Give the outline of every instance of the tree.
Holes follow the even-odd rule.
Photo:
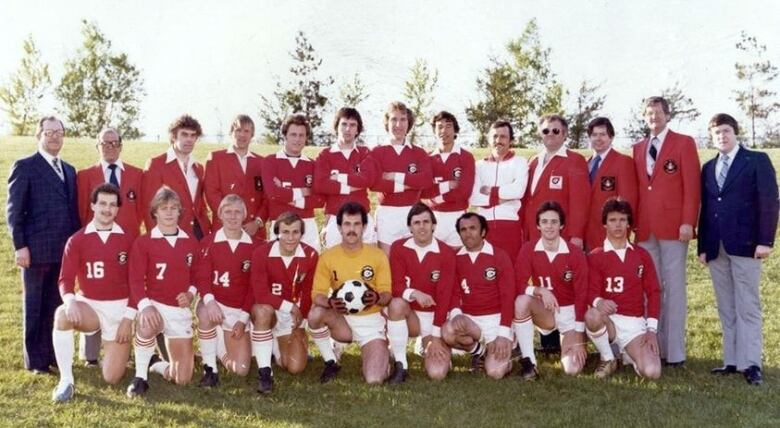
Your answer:
[[[323,94],[324,87],[334,84],[334,80],[330,75],[321,81],[316,75],[322,63],[322,59],[318,58],[314,48],[309,42],[304,33],[299,31],[296,37],[296,49],[290,53],[294,63],[289,69],[294,81],[283,85],[280,79],[276,78],[275,89],[271,97],[261,96],[261,103],[260,116],[269,137],[281,142],[281,124],[286,116],[293,113],[301,113],[306,116],[315,135],[317,134],[323,121],[322,114],[329,102],[329,98]]]
[[[693,105],[693,100],[685,95],[678,81],[674,85],[662,91],[660,95],[668,102],[670,110],[670,122],[675,121],[678,123],[691,122],[696,120],[701,114],[697,108]],[[644,120],[644,99],[641,105],[636,109],[631,109],[631,116],[634,118],[624,130],[625,134],[632,139],[635,140],[647,137],[650,131]]]
[[[410,142],[416,143],[419,128],[425,124],[431,115],[428,109],[431,105],[433,101],[433,93],[437,85],[439,73],[436,69],[430,70],[426,60],[418,58],[410,69],[410,77],[404,84],[403,96],[415,118],[415,123],[409,125],[411,128],[409,134]]]
[[[339,100],[343,106],[355,107],[365,100],[370,96],[366,93],[366,88],[360,78],[358,73],[355,73],[352,80],[344,83],[339,90]]]
[[[57,97],[61,103],[60,111],[67,119],[69,135],[95,137],[103,127],[110,126],[117,128],[125,139],[140,138],[142,135],[136,124],[140,116],[140,104],[145,93],[140,70],[129,61],[126,53],[112,53],[112,44],[100,30],[95,23],[82,20],[82,28],[83,44],[77,51],[74,57],[66,61],[64,67],[65,73],[55,91]]]
[[[495,57],[490,59],[491,64],[485,68],[483,76],[477,78],[477,89],[483,100],[470,104],[466,110],[467,118],[478,131],[481,146],[486,144],[486,136],[490,123],[496,120],[508,120],[512,123],[518,143],[521,147],[531,141],[537,141],[537,118],[546,113],[562,113],[563,87],[557,80],[550,64],[550,49],[542,46],[537,23],[534,18],[528,22],[519,38],[508,43],[506,47],[510,60],[503,60]]]
[[[749,58],[747,63],[735,63],[736,76],[743,84],[744,88],[734,91],[735,99],[739,106],[749,119],[751,132],[751,145],[756,147],[756,119],[768,119],[771,114],[780,109],[780,104],[775,100],[776,92],[769,89],[769,85],[778,75],[778,68],[768,59],[764,59],[767,50],[766,45],[759,44],[756,38],[743,31],[741,35],[741,39],[736,45],[737,50]]]
[[[575,100],[576,106],[572,115],[568,116],[570,145],[571,148],[581,148],[586,147],[587,126],[590,121],[597,116],[597,112],[602,109],[606,96],[604,95],[596,95],[601,85],[591,85],[585,79],[581,83]]]
[[[51,80],[48,65],[41,60],[40,52],[36,47],[31,34],[27,36],[23,43],[23,55],[19,69],[9,77],[9,81],[0,90],[0,100],[3,106],[2,110],[7,114],[11,127],[12,135],[30,135],[36,130],[36,122],[41,115],[39,111],[39,103],[46,93],[51,84]]]

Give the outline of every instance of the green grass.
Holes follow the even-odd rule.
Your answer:
[[[515,376],[497,382],[466,372],[467,360],[462,357],[454,361],[455,369],[443,383],[427,381],[419,357],[410,356],[411,380],[399,387],[367,387],[360,378],[360,361],[356,346],[351,346],[344,358],[342,374],[335,383],[321,386],[317,380],[323,364],[317,358],[302,375],[293,377],[276,370],[276,392],[270,397],[260,397],[254,392],[256,370],[245,380],[222,374],[222,385],[215,390],[173,386],[152,375],[148,396],[142,400],[128,400],[123,392],[133,373],[129,370],[124,381],[117,387],[105,386],[97,370],[76,367],[77,395],[68,405],[54,405],[48,400],[58,378],[50,376],[34,376],[23,369],[21,351],[21,286],[19,272],[13,263],[13,253],[4,218],[0,219],[0,392],[0,426],[72,426],[87,423],[102,426],[334,426],[492,426],[750,426],[780,426],[780,303],[778,254],[766,262],[761,290],[764,310],[765,358],[765,385],[759,388],[748,386],[740,376],[724,378],[709,376],[709,369],[721,363],[720,331],[709,274],[694,260],[692,244],[689,260],[688,362],[685,368],[664,371],[662,379],[652,382],[639,379],[626,368],[607,381],[597,381],[590,373],[573,379],[563,375],[557,361],[541,360],[541,381],[524,385]],[[0,138],[0,180],[5,183],[12,162],[37,150],[30,138]],[[79,168],[92,164],[97,158],[93,142],[67,139],[62,158]],[[127,142],[123,160],[142,167],[148,157],[166,150],[165,144]],[[215,145],[200,144],[196,156],[201,161]],[[7,188],[0,185],[0,202],[5,205]],[[255,150],[270,154],[277,149],[265,145]],[[770,151],[776,166],[780,164],[780,151]],[[709,159],[713,152],[701,152],[702,159]],[[315,156],[317,149],[309,148],[307,154]],[[522,150],[527,157],[534,150]]]

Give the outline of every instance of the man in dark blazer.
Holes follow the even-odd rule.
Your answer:
[[[742,372],[748,384],[758,385],[762,383],[761,364],[763,343],[762,332],[762,317],[759,288],[762,261],[771,254],[778,222],[779,202],[775,171],[767,153],[749,150],[737,144],[738,124],[732,116],[718,113],[710,121],[709,130],[719,154],[704,165],[701,175],[702,187],[702,208],[700,213],[698,251],[700,261],[708,266],[712,277],[723,334],[724,365],[712,370],[713,374],[729,374]]]
[[[24,360],[25,368],[37,374],[48,373],[51,365],[56,365],[52,342],[52,333],[54,313],[57,307],[62,304],[57,285],[63,251],[67,238],[80,228],[77,207],[76,170],[58,157],[63,144],[64,127],[60,120],[52,116],[41,118],[37,128],[38,151],[31,156],[16,161],[11,168],[8,181],[7,220],[15,251],[15,263],[22,268],[23,288],[23,324]]]

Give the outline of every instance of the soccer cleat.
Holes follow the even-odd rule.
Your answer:
[[[471,365],[469,371],[471,373],[484,373],[484,361],[485,359],[484,355],[472,355],[471,360]]]
[[[744,370],[743,374],[748,384],[752,385],[759,386],[763,383],[763,378],[761,370],[758,366],[752,365]]]
[[[97,360],[86,360],[84,364],[85,368],[99,368],[100,366],[99,361]]]
[[[724,375],[734,374],[738,373],[737,367],[734,365],[723,365],[725,366],[713,368],[710,372],[711,374],[716,375]]]
[[[75,386],[71,383],[59,383],[52,393],[52,401],[56,403],[63,403],[69,401],[73,397],[75,390]]]
[[[209,365],[204,365],[203,377],[201,379],[199,383],[199,387],[215,387],[219,385],[219,379],[218,372],[215,372]]]
[[[320,378],[321,383],[327,383],[335,379],[340,371],[341,367],[337,362],[333,360],[328,360],[330,361],[325,362],[325,366],[321,375]]]
[[[274,383],[272,369],[269,367],[258,368],[258,381],[257,392],[261,394],[270,394],[273,390]]]
[[[529,357],[525,357],[520,360],[521,369],[520,373],[520,377],[525,381],[532,381],[538,379],[538,371],[537,366],[533,363]]]
[[[387,383],[391,385],[401,384],[405,382],[408,376],[408,370],[403,367],[403,363],[397,361],[394,365],[394,371],[392,375],[387,379]]]
[[[137,397],[145,394],[148,390],[149,386],[147,381],[139,377],[134,377],[127,389],[126,394],[129,398]]]
[[[600,361],[594,373],[594,376],[599,379],[605,379],[615,372],[617,369],[617,360],[615,359],[605,361]]]

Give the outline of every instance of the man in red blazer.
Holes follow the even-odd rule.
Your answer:
[[[662,291],[662,303],[658,334],[661,360],[668,366],[682,366],[685,361],[685,336],[687,307],[686,284],[686,262],[688,242],[694,238],[700,203],[700,164],[695,141],[689,136],[676,133],[668,129],[667,124],[671,117],[668,103],[663,97],[650,97],[645,102],[644,118],[650,130],[650,136],[633,145],[633,154],[639,187],[638,220],[636,226],[636,241],[650,253],[656,266]]]
[[[202,128],[198,121],[192,117],[185,114],[176,119],[169,127],[169,136],[171,144],[167,152],[149,160],[145,168],[142,186],[146,230],[150,230],[154,227],[155,223],[150,213],[149,204],[160,187],[164,185],[175,191],[180,197],[182,204],[182,209],[178,224],[185,233],[192,235],[199,240],[211,231],[211,225],[207,215],[205,200],[203,192],[203,183],[204,169],[202,165],[196,162],[192,156],[192,152],[196,142],[202,134]]]
[[[587,127],[587,132],[594,154],[588,161],[589,177],[591,185],[590,208],[586,230],[585,245],[587,250],[602,247],[606,236],[605,229],[602,224],[602,209],[607,199],[618,198],[627,201],[632,207],[636,207],[637,197],[637,179],[633,160],[628,156],[623,154],[612,148],[612,144],[615,133],[614,128],[610,120],[605,117],[597,117],[590,122]]]
[[[241,114],[236,117],[231,124],[230,132],[233,142],[229,148],[211,152],[206,162],[204,178],[204,190],[206,201],[212,213],[216,213],[223,198],[229,194],[235,194],[241,197],[247,208],[247,216],[243,228],[248,234],[256,239],[266,240],[265,222],[267,215],[267,208],[264,202],[263,184],[261,175],[263,158],[248,149],[255,132],[255,124],[249,116]],[[221,228],[221,223],[216,215],[213,215],[213,230]]]
[[[529,184],[522,202],[524,241],[537,241],[541,237],[536,225],[536,212],[545,201],[556,201],[562,206],[567,218],[567,225],[562,232],[563,237],[579,248],[583,248],[590,195],[587,190],[590,186],[588,180],[588,166],[583,156],[564,147],[568,129],[567,121],[560,115],[545,115],[540,120],[540,134],[545,148],[529,162]]]

